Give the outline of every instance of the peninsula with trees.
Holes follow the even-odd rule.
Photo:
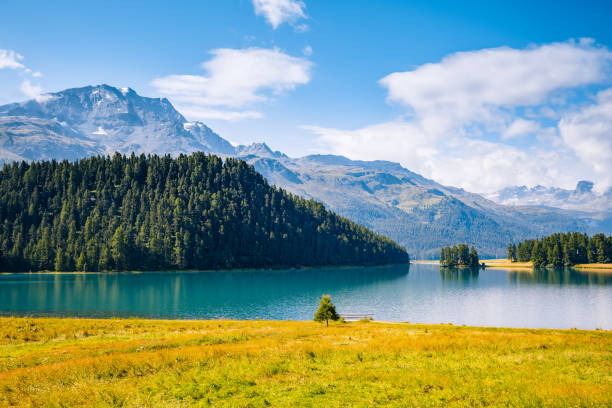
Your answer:
[[[328,210],[321,203],[301,198],[270,185],[254,168],[243,161],[229,158],[225,160],[213,155],[195,153],[181,156],[131,155],[98,156],[74,161],[15,162],[3,165],[0,173],[0,271],[78,271],[200,269],[313,266],[332,265],[374,265],[409,262],[406,250],[393,241]]]
[[[612,263],[612,237],[604,234],[596,234],[590,237],[586,234],[577,232],[555,234],[537,239],[529,239],[516,244],[510,243],[507,248],[507,259],[512,262],[531,262],[534,267],[555,267],[572,266],[582,264],[595,264],[606,265]]]

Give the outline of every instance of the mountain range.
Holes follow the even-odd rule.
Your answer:
[[[203,123],[187,121],[167,99],[142,97],[131,89],[101,85],[70,89],[44,95],[36,100],[0,106],[0,161],[63,159],[73,160],[92,155],[108,155],[118,152],[126,154],[178,154],[199,151],[240,158],[251,164],[273,184],[299,195],[321,201],[331,210],[388,236],[407,248],[412,258],[430,258],[438,256],[440,247],[462,243],[476,246],[480,254],[487,256],[502,256],[509,242],[562,231],[611,232],[612,226],[608,197],[596,198],[589,182],[581,182],[575,192],[558,189],[515,187],[505,189],[486,198],[462,189],[442,185],[413,172],[396,163],[385,161],[357,161],[334,155],[314,155],[292,158],[261,143],[234,146],[214,132]],[[600,200],[601,205],[597,208],[594,199]],[[575,202],[575,206],[567,206],[566,202]],[[579,199],[588,205],[579,205]]]

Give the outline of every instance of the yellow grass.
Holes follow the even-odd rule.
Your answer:
[[[612,406],[612,333],[607,331],[576,331],[476,328],[430,325],[367,323],[334,324],[329,327],[312,322],[245,321],[184,321],[0,318],[0,406],[72,406],[181,407],[186,406],[247,407],[283,407],[462,406]]]
[[[600,263],[602,264],[578,264],[573,267],[581,270],[585,272],[602,273],[612,273],[612,264],[606,264]]]

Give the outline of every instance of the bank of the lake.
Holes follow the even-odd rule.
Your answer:
[[[507,259],[486,259],[480,261],[488,268],[494,268],[518,270],[533,270],[534,266],[532,261],[524,262],[512,262]],[[586,272],[592,271],[600,273],[612,273],[612,264],[596,263],[590,263],[588,264],[581,264],[573,265],[572,268],[585,271]]]
[[[612,378],[609,373],[612,356],[612,331],[510,329],[404,324],[363,323],[334,324],[327,328],[315,322],[265,321],[199,321],[114,319],[0,318],[0,406],[216,406],[220,407],[309,406],[341,407],[404,406],[608,406],[612,403]]]

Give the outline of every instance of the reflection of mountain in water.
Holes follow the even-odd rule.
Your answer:
[[[467,283],[475,282],[478,278],[479,274],[479,268],[440,268],[440,274],[442,281],[453,281]]]
[[[589,273],[585,273],[572,268],[561,268],[551,269],[541,268],[536,269],[532,272],[519,272],[513,271],[508,274],[509,281],[514,284],[545,284],[549,285],[553,284],[560,285],[612,285],[612,275],[608,274]]]

